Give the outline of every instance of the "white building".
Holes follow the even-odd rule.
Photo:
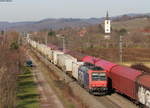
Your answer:
[[[109,18],[108,11],[106,17],[104,24],[105,24],[105,32],[106,34],[110,34],[111,32],[111,22]]]

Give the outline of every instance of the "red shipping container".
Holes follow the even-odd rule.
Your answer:
[[[111,70],[114,66],[117,66],[117,64],[112,63],[108,61],[104,60],[101,59],[100,61],[99,59],[98,63],[97,61],[95,65],[104,69],[105,70],[106,70],[108,78],[109,76],[110,78],[110,74],[109,74]]]
[[[136,80],[137,76],[141,75],[142,74],[141,72],[134,69],[123,66],[116,66],[114,67],[113,67],[110,73],[110,75],[112,80],[112,84],[113,88],[114,88],[121,93],[126,95],[134,99],[138,98],[136,96]]]

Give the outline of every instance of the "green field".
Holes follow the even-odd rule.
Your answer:
[[[37,89],[36,82],[35,84],[34,79],[30,69],[26,67],[23,67],[22,69],[23,73],[18,76],[19,78],[18,77],[17,97],[17,104],[16,108],[39,108],[39,95]]]

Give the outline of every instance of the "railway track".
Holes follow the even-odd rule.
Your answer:
[[[94,97],[101,102],[102,102],[105,104],[107,105],[105,106],[110,107],[111,104],[111,108],[138,108],[138,106],[137,106],[129,100],[120,95],[116,93],[115,93],[113,94],[109,96],[110,95],[105,96],[101,96],[97,97],[98,96]],[[108,104],[110,105],[108,105],[107,103],[110,103]],[[106,103],[106,101],[108,102]]]
[[[74,88],[75,87],[77,88],[74,90],[80,90],[78,91],[82,93],[79,93],[75,91],[72,91],[77,93],[75,95],[79,98],[80,98],[81,101],[85,101],[83,103],[87,105],[87,106],[92,108],[96,108],[100,106],[102,106],[99,108],[138,108],[137,106],[127,99],[126,99],[123,97],[115,93],[111,95],[107,96],[93,96],[86,92],[86,90],[85,90],[78,85],[74,80],[67,75],[67,82],[72,84],[68,86],[70,86]],[[38,59],[40,63],[42,59],[42,61],[45,65],[47,68],[47,64],[51,71],[52,70],[56,72],[54,73],[58,75],[56,76],[62,79],[63,79],[64,75],[64,73],[57,67],[51,63],[42,56],[37,52],[35,50],[31,53],[35,54],[33,55],[38,58]],[[94,105],[90,105],[90,103],[92,104]],[[79,97],[77,96],[82,95]],[[98,104],[96,105],[93,104]]]
[[[95,97],[96,99],[102,103],[108,108],[121,108],[119,105],[108,98],[103,96],[104,97]]]

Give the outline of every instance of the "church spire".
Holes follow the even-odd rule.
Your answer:
[[[107,10],[106,19],[107,20],[109,20],[109,15]]]
[[[106,17],[104,24],[105,22],[105,32],[106,34],[110,34],[111,32],[111,23],[108,12],[107,10]]]

